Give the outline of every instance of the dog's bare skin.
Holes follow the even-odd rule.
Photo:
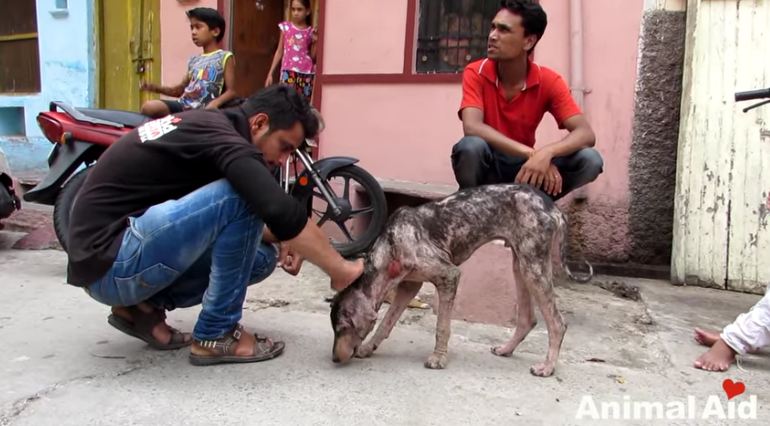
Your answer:
[[[531,367],[532,375],[550,376],[553,372],[567,327],[555,304],[553,288],[553,257],[556,253],[563,267],[567,224],[563,215],[545,195],[525,185],[501,184],[463,190],[444,199],[414,208],[402,208],[394,213],[384,231],[367,255],[365,272],[356,282],[338,295],[333,302],[331,317],[335,335],[333,358],[334,362],[347,362],[352,356],[367,357],[386,339],[410,300],[418,293],[422,282],[428,281],[435,285],[439,300],[435,349],[425,362],[426,368],[439,369],[447,366],[447,347],[450,334],[450,320],[460,276],[460,267],[481,245],[501,238],[512,251],[518,306],[516,329],[511,339],[503,345],[492,348],[492,354],[509,357],[537,323],[531,301],[533,297],[541,311],[547,327],[549,339],[546,360]],[[362,343],[374,327],[379,309],[388,291],[398,285],[396,297],[374,335],[368,342]]]

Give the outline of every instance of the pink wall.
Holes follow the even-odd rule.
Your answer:
[[[407,10],[407,0],[326,0],[325,20],[325,44],[323,64],[325,74],[380,73],[400,73],[403,69],[404,45]]]
[[[183,78],[186,72],[187,62],[191,56],[201,53],[201,49],[193,44],[190,33],[189,22],[184,11],[197,7],[204,7],[217,8],[217,0],[188,0],[183,2],[167,0],[161,0],[160,5],[162,74],[161,72],[162,85],[178,84]]]
[[[597,136],[597,147],[605,161],[605,171],[596,181],[587,187],[592,202],[608,204],[624,204],[628,202],[628,163],[631,147],[634,95],[637,74],[638,42],[644,0],[583,0],[584,54],[584,84],[590,92],[585,95],[585,112]],[[566,0],[540,0],[548,15],[549,23],[543,39],[536,51],[537,61],[556,70],[569,81],[570,66],[569,59],[569,6]],[[538,132],[538,143],[548,143],[561,137],[553,119],[547,118]]]
[[[643,0],[626,0],[622,2],[610,0],[584,0],[585,56],[585,83],[591,93],[586,96],[586,110],[597,134],[597,144],[605,159],[605,177],[588,188],[592,199],[601,201],[606,197],[608,202],[628,202],[629,186],[628,164],[631,152],[632,130],[634,111],[634,95],[637,78],[638,41],[643,9]]]
[[[400,85],[392,84],[368,85],[329,85],[324,87],[322,111],[327,126],[322,135],[320,146],[322,157],[337,155],[349,155],[361,159],[361,165],[377,177],[435,183],[454,183],[449,157],[451,147],[462,135],[461,122],[455,117],[460,100],[459,86],[454,84]]]
[[[361,158],[363,164],[379,177],[427,182],[454,184],[449,158],[451,147],[463,134],[456,114],[461,90],[459,84],[378,84],[328,85],[323,87],[322,110],[328,126],[321,139],[321,156],[352,155]],[[589,198],[596,203],[623,206],[628,202],[628,160],[630,152],[639,31],[644,0],[584,0],[584,81],[590,92],[585,97],[585,111],[597,135],[597,148],[605,158],[605,172],[588,189]],[[327,2],[327,21],[324,51],[324,74],[400,73],[403,65],[403,32],[406,16],[405,9],[391,4],[405,5],[407,1],[381,2],[374,0],[337,0]],[[536,61],[558,71],[569,81],[569,3],[564,0],[542,0],[549,17],[548,29],[536,52]],[[538,133],[538,144],[546,144],[564,137],[548,114]],[[373,29],[362,31],[364,8],[379,2],[377,18],[365,20]],[[374,61],[379,53],[383,55],[381,63]],[[391,5],[383,9],[382,2]]]

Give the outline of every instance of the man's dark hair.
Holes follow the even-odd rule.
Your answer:
[[[220,30],[216,38],[217,43],[222,41],[225,31],[225,20],[219,13],[217,10],[211,8],[199,7],[187,11],[186,14],[188,19],[193,18],[204,23],[208,26],[210,31],[216,29]]]
[[[305,138],[314,138],[318,132],[319,126],[318,118],[304,96],[299,95],[293,87],[282,85],[272,85],[257,92],[244,101],[241,105],[246,115],[250,117],[259,113],[264,113],[269,117],[270,131],[291,129],[298,121],[303,129]]]
[[[531,0],[501,0],[500,10],[505,9],[516,15],[521,16],[522,20],[522,25],[525,31],[525,36],[536,35],[539,41],[542,37],[545,31],[547,24],[547,16],[545,12],[538,2]]]

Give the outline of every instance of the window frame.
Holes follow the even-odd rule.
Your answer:
[[[42,89],[40,52],[39,39],[39,32],[37,18],[37,5],[34,0],[26,0],[32,2],[32,8],[31,25],[28,29],[34,29],[34,31],[27,31],[21,32],[11,27],[6,30],[0,30],[0,42],[4,47],[27,42],[34,40],[35,49],[25,49],[24,51],[32,57],[27,58],[31,66],[33,59],[37,65],[32,67],[35,72],[34,78],[26,82],[31,83],[28,87],[12,90],[6,90],[11,88],[11,82],[4,82],[0,83],[0,96],[14,96],[40,93]]]

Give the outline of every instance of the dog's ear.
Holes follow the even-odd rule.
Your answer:
[[[388,277],[391,279],[396,277],[401,273],[401,269],[402,269],[400,261],[396,260],[391,260],[388,265],[387,269]]]

